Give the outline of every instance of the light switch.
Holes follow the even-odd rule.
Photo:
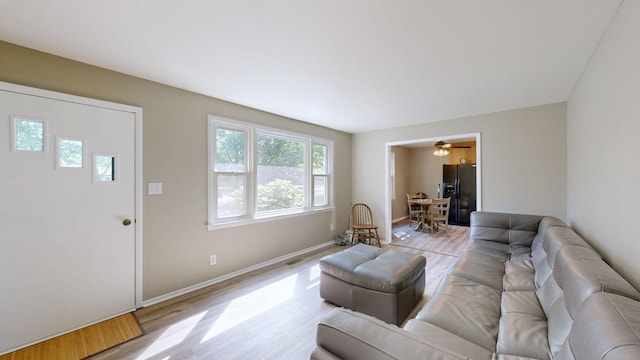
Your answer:
[[[158,195],[162,194],[162,183],[148,183],[148,195]]]

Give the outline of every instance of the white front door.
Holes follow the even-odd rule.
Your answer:
[[[135,113],[98,106],[11,91],[0,88],[0,258],[0,354],[134,309],[136,301],[135,210]]]

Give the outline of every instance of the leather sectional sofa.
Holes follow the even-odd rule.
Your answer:
[[[332,309],[317,326],[317,347],[311,355],[311,359],[501,359],[505,360],[548,359],[574,360],[579,359],[640,359],[640,293],[602,259],[601,255],[562,221],[553,217],[485,212],[474,212],[471,218],[470,244],[444,277],[433,295],[421,310],[401,328],[367,315],[341,308]]]

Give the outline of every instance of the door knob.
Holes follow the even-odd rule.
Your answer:
[[[124,219],[122,222],[122,223],[124,226],[128,226],[133,222],[129,219]]]

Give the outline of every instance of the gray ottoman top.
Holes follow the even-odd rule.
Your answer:
[[[373,290],[391,293],[397,293],[413,283],[423,273],[427,260],[421,255],[382,249],[364,244],[359,244],[341,252],[324,257],[320,261],[320,268],[323,272],[348,283]]]

